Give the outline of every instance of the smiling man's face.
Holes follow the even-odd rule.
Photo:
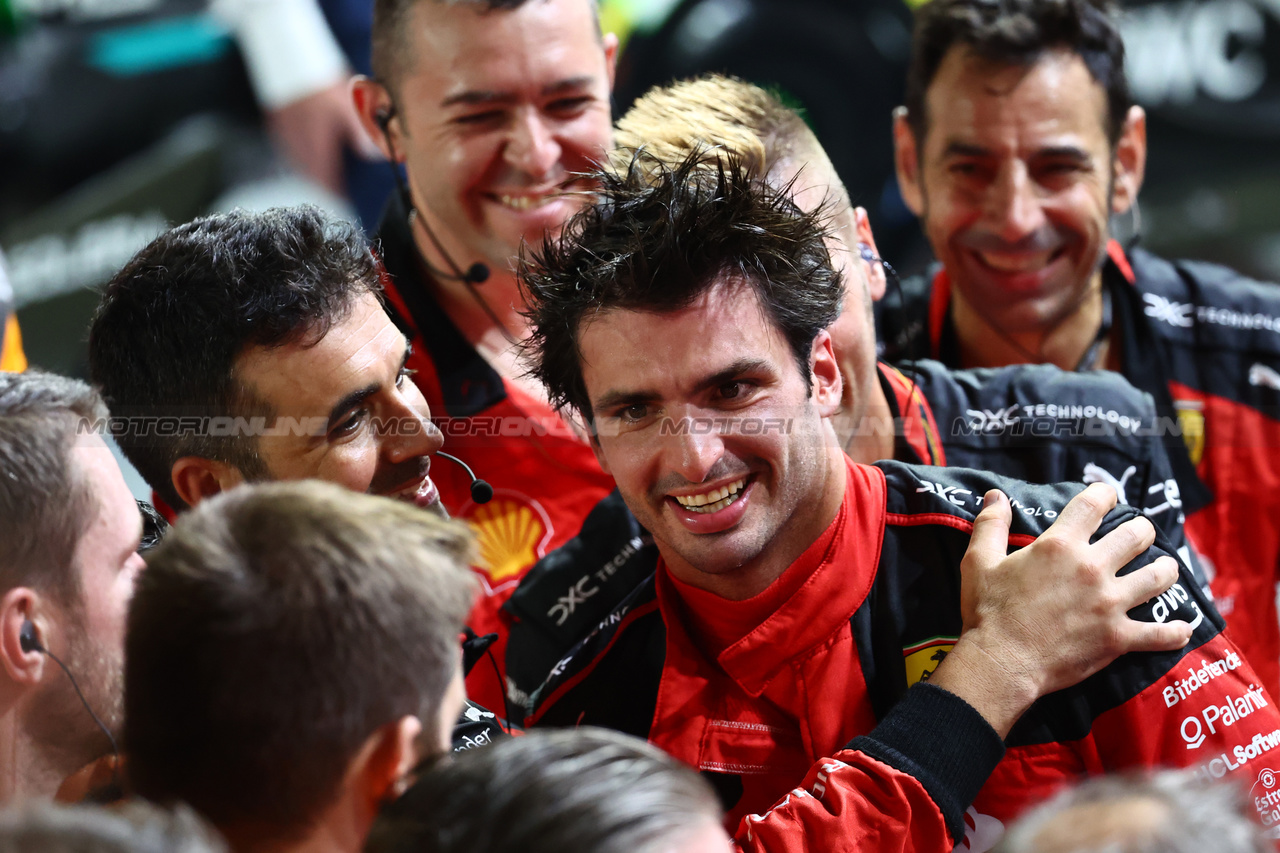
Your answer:
[[[401,76],[394,129],[399,131],[397,153],[404,158],[415,205],[452,256],[465,264],[481,260],[497,271],[510,269],[524,239],[536,245],[547,231],[556,232],[583,203],[575,175],[600,161],[611,140],[610,94],[616,46],[614,37],[602,38],[589,0],[530,0],[514,10],[481,11],[473,4],[419,2],[407,19],[410,61]]]
[[[807,378],[802,376],[788,343],[767,316],[751,287],[728,277],[708,288],[687,308],[665,313],[613,309],[588,319],[579,331],[582,372],[597,431],[595,446],[603,468],[614,476],[624,500],[643,526],[653,534],[671,571],[684,581],[729,597],[754,594],[789,565],[831,520],[826,511],[833,494],[843,495],[843,475],[832,473],[833,437],[822,421],[839,406],[841,385],[828,334],[821,332],[813,346]]]
[[[323,422],[323,430],[280,430],[286,434],[260,436],[257,451],[271,480],[322,479],[358,491],[400,498],[440,512],[438,491],[428,475],[430,456],[444,444],[440,432],[431,422],[427,403],[404,367],[409,350],[405,337],[389,320],[376,296],[367,292],[358,297],[348,315],[316,342],[307,338],[274,348],[254,347],[237,358],[234,376],[260,401],[270,408],[278,424]]]
[[[1117,160],[1107,133],[1107,96],[1078,55],[1065,50],[1050,51],[1029,66],[998,64],[977,58],[960,45],[946,55],[926,93],[927,128],[923,140],[915,140],[902,118],[894,132],[898,145],[899,177],[906,200],[921,219],[935,254],[944,265],[957,294],[998,329],[1011,334],[1041,331],[1054,326],[1077,307],[1093,285],[1106,249],[1109,215],[1128,208],[1130,194],[1113,192],[1124,163]]]

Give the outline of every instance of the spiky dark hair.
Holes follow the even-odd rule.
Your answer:
[[[701,147],[671,166],[640,149],[625,169],[592,175],[599,185],[597,201],[570,220],[559,237],[550,237],[523,263],[521,276],[532,333],[525,346],[531,374],[543,383],[555,408],[577,410],[590,422],[593,417],[582,376],[578,336],[584,317],[613,309],[665,313],[687,307],[706,290],[726,278],[737,279],[754,291],[763,310],[787,341],[806,381],[813,340],[839,316],[843,286],[840,274],[833,269],[824,241],[826,232],[820,218],[803,212],[790,200],[791,186],[774,188],[754,177],[737,157]]]

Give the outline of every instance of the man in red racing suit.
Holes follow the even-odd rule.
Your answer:
[[[601,202],[575,219],[525,272],[532,315],[534,371],[556,404],[575,408],[594,424],[593,447],[638,522],[652,534],[662,556],[658,570],[568,658],[534,696],[533,724],[602,724],[645,736],[707,773],[716,782],[744,846],[774,832],[776,849],[947,848],[964,831],[965,798],[917,797],[926,780],[911,773],[912,760],[871,746],[893,741],[875,723],[894,720],[893,703],[935,686],[954,693],[955,659],[969,660],[987,621],[971,594],[984,573],[971,554],[959,571],[982,502],[1002,503],[992,486],[1007,492],[1013,544],[1030,546],[997,562],[1021,561],[1027,582],[1066,544],[1059,533],[1035,543],[1079,486],[1031,486],[978,472],[883,463],[859,466],[845,456],[828,419],[841,405],[841,377],[826,328],[838,313],[842,288],[814,217],[799,212],[785,194],[751,179],[739,164],[696,153],[673,168],[638,157],[626,174],[600,174]],[[1071,653],[1064,678],[1045,690],[993,691],[1006,700],[1054,695],[1020,707],[994,730],[1014,744],[978,797],[973,822],[982,835],[1074,772],[1192,760],[1236,743],[1280,731],[1280,717],[1221,631],[1220,620],[1183,567],[1177,581],[1144,591],[1121,633],[1149,629],[1192,636],[1192,650],[1124,656],[1100,671]],[[1039,654],[1067,642],[1079,613],[1051,611],[1057,593],[1014,620],[1045,646],[999,645],[984,656],[1015,679],[1057,669]],[[1132,509],[1107,513],[1094,548],[1127,537],[1124,578],[1153,562],[1175,567],[1168,544]],[[1175,711],[1166,697],[1179,698],[1171,669],[1183,662],[1215,672],[1213,685]],[[1193,743],[1202,698],[1228,699],[1229,729],[1217,704],[1203,708],[1208,735]],[[1072,574],[1059,591],[1073,596],[1083,584]],[[1041,580],[1063,583],[1054,567]],[[806,793],[787,791],[807,777]]]
[[[734,603],[677,581],[660,561],[657,573],[602,622],[602,627],[561,664],[535,697],[534,725],[602,725],[645,737],[707,773],[730,805],[731,821],[764,810],[815,762],[874,726],[911,685],[927,679],[960,636],[960,563],[982,495],[991,486],[1006,490],[1014,510],[1013,543],[1025,544],[1045,529],[1077,486],[1031,486],[964,469],[923,468],[884,461],[870,468],[849,463],[848,488],[837,520],[761,597]],[[1137,767],[1195,766],[1208,776],[1237,775],[1252,784],[1268,765],[1255,759],[1280,743],[1280,717],[1249,665],[1221,631],[1221,619],[1185,571],[1177,585],[1132,615],[1150,620],[1184,619],[1195,626],[1192,643],[1182,652],[1125,656],[1079,685],[1043,698],[1017,723],[1005,741],[1007,753],[978,796],[966,821],[969,850],[987,849],[1010,819],[1078,775]],[[1135,514],[1125,508],[1107,517],[1102,533]],[[724,637],[711,654],[701,637]]]

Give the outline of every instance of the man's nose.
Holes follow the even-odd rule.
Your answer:
[[[669,468],[679,474],[690,483],[700,483],[706,480],[712,469],[724,454],[724,443],[720,428],[714,418],[690,415],[673,424],[673,444],[669,456]]]
[[[411,405],[406,404],[393,420],[391,433],[387,435],[384,444],[384,452],[389,462],[396,463],[434,453],[442,448],[444,441],[441,431],[426,414]]]
[[[506,159],[513,166],[536,179],[543,177],[552,171],[561,157],[561,147],[546,117],[534,108],[517,111],[506,148]]]
[[[1040,195],[1023,164],[1017,163],[1002,168],[988,191],[985,214],[992,232],[1008,243],[1016,242],[1035,232],[1044,225],[1045,219]]]

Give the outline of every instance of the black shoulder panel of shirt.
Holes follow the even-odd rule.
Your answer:
[[[1100,371],[1073,373],[1048,365],[1019,365],[990,369],[953,370],[934,360],[899,363],[901,373],[916,382],[932,410],[949,466],[974,468],[1033,483],[1104,482],[1114,486],[1122,501],[1139,509],[1167,533],[1176,550],[1187,544],[1182,525],[1183,504],[1169,452],[1159,428],[1154,399],[1118,375]],[[1204,572],[1192,561],[1193,575],[1202,581]],[[1178,444],[1171,449],[1185,453]]]
[[[1049,527],[1072,496],[1082,489],[1078,484],[1033,485],[970,469],[928,467],[881,461],[888,486],[887,508],[891,514],[872,591],[851,620],[873,706],[881,719],[906,691],[905,650],[939,637],[959,637],[961,629],[959,568],[970,539],[969,527],[980,509],[982,497],[989,488],[999,488],[1009,496],[1014,511],[1011,533],[1037,536]],[[1133,698],[1174,668],[1185,655],[1220,633],[1224,622],[1184,565],[1178,583],[1169,591],[1128,612],[1139,621],[1186,621],[1196,626],[1189,646],[1175,652],[1127,654],[1076,686],[1042,698],[1017,722],[1005,743],[1010,746],[1077,740],[1087,735],[1097,717]],[[1158,529],[1155,545],[1120,571],[1124,575],[1174,550]],[[1138,515],[1133,508],[1118,506],[1106,516],[1093,541]]]
[[[425,349],[436,369],[446,410],[443,414],[455,417],[465,417],[477,414],[505,399],[506,391],[502,378],[465,338],[435,299],[428,284],[432,277],[422,264],[410,228],[407,212],[398,194],[393,193],[384,212],[376,237],[378,252],[394,287],[412,315],[412,325],[385,299],[384,306],[391,318],[406,336]],[[417,328],[419,336],[414,339],[412,326]]]
[[[605,618],[616,605],[654,573],[659,555],[652,539],[631,514],[616,489],[592,509],[576,537],[537,561],[502,608],[515,617],[506,651],[506,671],[513,702],[527,705],[528,697],[545,679],[556,663]]]
[[[1135,364],[1126,363],[1126,371],[1138,385],[1141,372],[1161,365],[1168,379],[1206,393],[1224,397],[1254,409],[1273,419],[1280,419],[1280,285],[1252,280],[1226,267],[1197,261],[1169,261],[1137,248],[1128,255],[1135,275],[1131,310],[1152,333],[1161,352],[1127,352]]]
[[[563,726],[596,725],[647,738],[651,727],[666,651],[666,629],[657,603],[655,580],[651,574],[553,669],[547,679],[532,696],[531,705],[538,726]]]

